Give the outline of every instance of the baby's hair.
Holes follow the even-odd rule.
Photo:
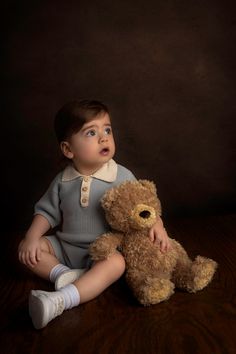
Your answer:
[[[62,107],[57,113],[55,117],[54,124],[54,128],[57,139],[59,143],[66,140],[79,131],[85,123],[90,121],[97,116],[101,114],[109,113],[108,107],[103,103],[97,100],[81,99],[83,100],[74,100],[66,103]]]

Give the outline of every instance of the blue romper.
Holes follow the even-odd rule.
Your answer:
[[[71,268],[87,268],[91,267],[92,262],[88,252],[89,245],[100,235],[111,230],[110,226],[106,221],[104,212],[100,204],[100,200],[106,190],[113,187],[126,180],[136,180],[136,178],[130,170],[111,159],[92,175],[82,175],[70,164],[62,171],[58,173],[45,193],[34,206],[34,215],[39,214],[43,215],[48,221],[52,228],[61,223],[61,229],[56,231],[55,235],[44,236],[49,240],[60,263],[64,264]]]

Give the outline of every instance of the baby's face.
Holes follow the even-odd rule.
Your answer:
[[[78,133],[72,135],[68,142],[71,153],[71,157],[75,165],[78,169],[82,166],[86,168],[99,167],[109,160],[114,156],[115,150],[115,144],[113,136],[110,118],[107,112],[95,117],[95,118],[89,122],[86,122],[82,127]]]

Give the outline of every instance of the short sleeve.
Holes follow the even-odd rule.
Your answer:
[[[49,187],[45,193],[34,206],[34,215],[39,214],[44,216],[48,221],[52,228],[60,224],[61,220],[60,200],[59,195],[59,189],[58,176],[56,176],[56,177],[51,183]]]
[[[132,180],[137,181],[137,178],[135,176],[129,169],[122,165],[118,164],[118,169],[117,182],[120,183],[127,180]]]
[[[137,180],[137,179],[131,171],[129,171],[128,178],[130,180]]]

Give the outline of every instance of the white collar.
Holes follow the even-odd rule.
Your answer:
[[[111,158],[108,162],[104,163],[104,165],[93,174],[88,176],[93,177],[104,181],[111,182],[112,182],[116,180],[118,167],[116,162],[112,159]],[[70,181],[81,176],[85,177],[86,175],[81,174],[80,172],[76,170],[72,164],[69,164],[64,170],[62,176],[62,181]]]

